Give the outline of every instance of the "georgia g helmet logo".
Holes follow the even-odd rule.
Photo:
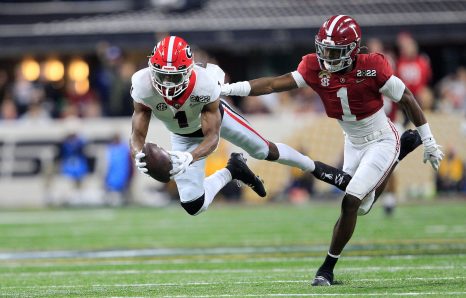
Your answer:
[[[186,49],[186,55],[188,58],[192,58],[193,55],[192,54],[191,49],[189,45],[187,45],[185,51]]]

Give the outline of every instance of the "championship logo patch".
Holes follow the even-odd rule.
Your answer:
[[[323,70],[319,72],[318,76],[321,80],[321,85],[325,87],[329,86],[330,81],[331,73],[325,70]]]
[[[168,108],[167,105],[168,104],[163,103],[159,103],[156,105],[156,109],[159,111],[164,111]]]

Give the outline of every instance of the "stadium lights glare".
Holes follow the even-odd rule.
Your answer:
[[[53,58],[48,60],[47,60],[44,65],[44,77],[49,81],[51,81],[55,82],[60,80],[63,79],[64,75],[64,66],[62,62],[57,59]]]
[[[38,79],[40,74],[40,66],[38,62],[32,58],[26,58],[21,62],[20,69],[21,67],[21,72],[24,78],[29,81],[34,81]]]
[[[75,59],[73,59],[70,63],[68,69],[68,77],[72,80],[76,81],[80,81],[87,80],[87,79],[89,75],[89,65],[83,60],[79,58]]]
[[[86,80],[75,81],[74,85],[75,91],[78,95],[82,95],[88,92],[89,88],[89,80],[85,79]]]

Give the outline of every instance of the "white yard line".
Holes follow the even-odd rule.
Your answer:
[[[95,287],[100,288],[123,287],[161,287],[165,286],[169,287],[192,286],[222,285],[226,282],[181,282],[179,283],[162,283],[120,284],[99,284],[77,285],[54,285],[32,286],[12,286],[0,287],[0,289],[6,290],[7,289],[30,289],[53,288],[80,288]],[[439,277],[425,278],[421,277],[417,278],[394,278],[372,279],[352,279],[351,282],[369,282],[398,281],[407,280],[426,281],[449,280],[466,279],[466,277],[458,276],[453,277]],[[252,285],[260,284],[291,283],[310,283],[310,280],[260,280],[255,282],[247,281],[232,281],[226,283],[233,285],[249,284]]]
[[[25,277],[30,276],[34,277],[43,276],[55,276],[78,275],[83,275],[87,276],[92,275],[122,275],[145,274],[228,274],[261,273],[267,273],[306,272],[310,272],[311,268],[269,268],[265,269],[169,269],[165,270],[161,269],[157,270],[138,269],[120,270],[88,270],[82,271],[78,270],[66,271],[50,271],[28,272],[4,272],[0,273],[0,276],[10,276]],[[381,266],[359,267],[347,267],[338,269],[341,272],[395,272],[409,270],[441,270],[462,269],[466,269],[466,266],[458,265],[460,266],[399,266],[395,267]]]
[[[211,255],[240,254],[282,253],[303,252],[318,252],[325,251],[328,245],[310,245],[308,246],[273,246],[251,247],[224,247],[202,248],[162,248],[146,249],[124,250],[92,251],[69,251],[71,250],[55,251],[9,252],[0,253],[0,260],[40,259],[55,258],[86,258],[90,259],[99,258],[113,258],[136,257],[171,256],[181,256],[179,255],[191,256],[202,255],[200,256]]]
[[[161,248],[145,249],[123,250],[82,251],[65,250],[57,251],[42,251],[20,252],[0,252],[0,260],[44,259],[71,258],[91,259],[104,258],[120,258],[170,256],[195,256],[241,254],[287,253],[299,253],[322,252],[327,250],[328,245],[303,245],[299,246],[271,246],[249,247],[221,247],[199,248]],[[355,244],[359,251],[370,250],[405,249],[413,249],[418,246],[415,244],[392,245],[388,244],[369,244],[365,245]],[[462,249],[466,249],[466,243],[423,243],[423,249],[437,249],[442,245],[447,245],[453,248]],[[348,252],[354,251],[349,247]]]
[[[0,225],[9,225],[13,224],[18,225],[29,225],[33,224],[37,225],[48,224],[71,223],[75,222],[75,223],[99,221],[112,221],[118,214],[112,210],[87,210],[86,212],[74,213],[57,211],[39,212],[28,212],[14,211],[6,212],[4,211],[0,213]],[[35,227],[36,231],[41,228]]]
[[[193,257],[189,256],[185,257],[153,260],[111,260],[91,261],[81,260],[76,261],[72,260],[68,262],[44,260],[41,259],[32,261],[28,260],[14,260],[2,263],[2,267],[7,268],[27,267],[36,268],[44,267],[95,266],[117,266],[140,265],[175,264],[215,263],[220,264],[237,262],[246,263],[261,263],[290,262],[322,261],[323,256],[287,257],[273,257],[257,258],[252,256],[248,256],[239,258],[228,256],[222,257]],[[383,256],[384,259],[399,260],[412,260],[426,258],[431,258],[432,254],[420,254],[418,255],[401,255]],[[362,261],[367,262],[382,258],[381,256],[344,256],[344,261]],[[435,254],[435,257],[451,257],[451,254]],[[455,254],[455,259],[462,258],[466,258],[466,254]]]

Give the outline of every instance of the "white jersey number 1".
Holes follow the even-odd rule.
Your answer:
[[[340,100],[342,107],[343,114],[342,116],[342,120],[345,121],[356,121],[356,116],[352,114],[350,109],[347,91],[347,87],[341,87],[337,92],[337,96]]]

